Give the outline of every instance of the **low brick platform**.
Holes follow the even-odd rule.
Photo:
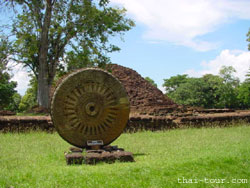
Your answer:
[[[171,113],[166,116],[159,116],[135,114],[130,114],[130,117],[124,132],[134,132],[142,130],[149,130],[154,131],[166,129],[172,129],[191,126],[193,127],[214,126],[226,126],[236,122],[245,121],[243,122],[250,123],[250,111],[241,111],[218,113],[179,113],[171,114]],[[51,132],[55,131],[50,116],[0,116],[0,132],[23,132],[33,130],[40,130],[44,131]]]
[[[40,130],[50,132],[54,131],[54,127],[51,120],[50,116],[0,116],[0,132],[24,132],[32,130]]]

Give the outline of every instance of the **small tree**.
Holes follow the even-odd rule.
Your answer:
[[[157,85],[154,81],[154,80],[149,77],[145,77],[145,81],[146,80],[154,86],[157,87]]]
[[[31,78],[29,82],[29,86],[21,100],[18,109],[19,107],[19,111],[25,112],[25,111],[29,110],[33,107],[38,105],[37,100],[37,82],[36,77],[32,76],[31,77]]]
[[[235,88],[238,86],[239,86],[240,80],[239,82],[239,78],[236,77],[232,74],[236,73],[235,67],[234,69],[232,66],[222,66],[219,72],[219,76],[225,80],[223,81],[227,84],[231,84],[230,85]]]
[[[224,85],[221,89],[222,97],[221,95],[220,103],[221,103],[223,107],[229,108],[233,108],[238,107],[237,94],[238,88],[240,83],[239,78],[233,75],[237,71],[231,66],[222,66],[219,73],[220,77],[223,78]]]

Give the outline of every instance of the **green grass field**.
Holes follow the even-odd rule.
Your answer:
[[[69,145],[57,133],[51,134],[40,132],[36,132],[17,134],[0,134],[0,187],[32,187],[37,188],[60,187],[89,187],[104,187],[113,188],[122,187],[127,188],[132,187],[136,188],[147,187],[225,187],[250,187],[250,126],[243,126],[224,128],[207,128],[197,129],[193,128],[158,132],[142,132],[131,134],[123,134],[111,145],[116,145],[134,153],[136,163],[128,163],[100,164],[93,166],[82,165],[80,166],[67,166],[64,157],[64,151],[68,151]],[[194,183],[184,183],[192,181]]]

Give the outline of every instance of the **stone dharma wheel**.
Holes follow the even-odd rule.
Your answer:
[[[54,126],[62,138],[69,142],[69,143],[78,147],[84,148],[88,146],[87,143],[99,141],[103,142],[103,145],[107,145],[119,137],[126,125],[129,115],[129,100],[126,91],[118,80],[109,73],[100,69],[92,68],[88,68],[72,73],[63,80],[56,89],[52,99],[51,108],[51,114]]]

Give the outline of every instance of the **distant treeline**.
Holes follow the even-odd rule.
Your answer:
[[[178,104],[200,107],[209,108],[227,108],[242,109],[246,109],[250,108],[250,70],[248,73],[244,82],[240,82],[239,78],[235,77],[234,74],[237,71],[231,66],[223,66],[220,71],[218,75],[208,74],[205,75],[200,78],[189,77],[186,74],[174,76],[168,79],[164,79],[164,83],[163,86],[166,91],[166,95]]]

